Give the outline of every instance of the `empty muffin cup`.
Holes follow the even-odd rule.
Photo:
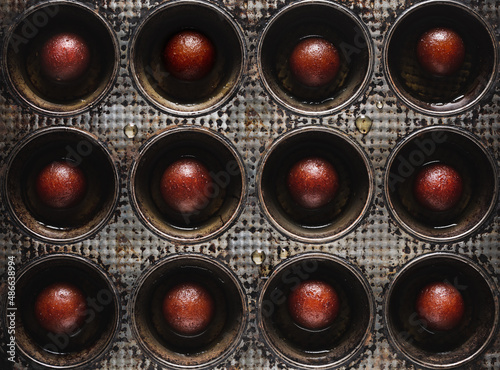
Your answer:
[[[186,115],[200,115],[219,108],[232,97],[239,87],[246,66],[246,48],[242,30],[235,20],[224,10],[208,2],[195,0],[196,1],[179,1],[162,4],[146,16],[139,26],[131,41],[130,56],[131,73],[138,89],[147,100],[158,108],[171,114]],[[176,47],[168,48],[170,41],[184,32],[195,33],[198,37],[189,36],[181,39]],[[169,63],[169,56],[175,59],[173,63]],[[209,49],[209,57],[204,53]]]
[[[183,254],[170,256],[160,261],[145,271],[136,284],[129,306],[132,332],[144,352],[160,365],[170,368],[189,369],[203,369],[212,368],[224,360],[238,347],[246,327],[248,311],[245,293],[235,274],[227,267],[215,259],[199,254]],[[172,327],[166,319],[163,310],[164,300],[168,292],[174,287],[186,283],[195,284],[203,287],[213,300],[213,316],[208,324],[200,333],[180,333]],[[182,316],[180,309],[177,313]]]
[[[21,355],[34,366],[41,366],[45,368],[60,369],[78,368],[90,366],[108,351],[119,328],[121,318],[119,297],[112,281],[103,269],[87,259],[80,256],[68,254],[55,254],[38,258],[29,262],[21,268],[16,277],[16,295],[15,299],[16,315],[16,345]],[[51,298],[58,300],[59,307],[54,308],[39,304],[40,297],[45,289],[59,285],[71,286],[79,291],[83,299],[80,322],[69,330],[63,331],[57,329],[66,324],[74,312],[68,308],[65,312],[59,311],[57,316],[50,318],[48,310],[61,309],[62,305],[71,305],[63,296],[69,291],[62,291]],[[62,321],[58,323],[51,322],[52,328],[47,329],[47,323],[49,319]]]
[[[354,229],[363,218],[370,206],[374,191],[372,165],[361,147],[347,135],[335,129],[317,126],[305,126],[286,133],[280,137],[266,150],[260,163],[257,174],[257,191],[262,211],[274,227],[288,237],[302,242],[313,243],[324,243],[340,238]],[[318,204],[304,204],[292,196],[295,185],[290,183],[289,178],[294,165],[310,158],[317,159],[330,163],[337,175],[333,185],[337,189],[325,201]],[[323,187],[321,176],[312,184],[305,184],[302,196],[319,196],[309,189]]]
[[[442,116],[458,114],[470,109],[486,96],[497,81],[499,53],[498,43],[493,29],[479,14],[466,5],[456,1],[423,1],[409,8],[399,16],[388,32],[384,43],[383,58],[384,71],[390,87],[404,104],[421,113],[437,116]],[[424,65],[419,62],[418,48],[420,41],[427,32],[436,29],[447,30],[458,34],[457,38],[461,39],[459,56],[454,57],[447,62],[449,56],[454,54],[458,46],[447,38],[441,49],[422,56]],[[457,59],[464,60],[450,70],[446,64],[455,63]],[[433,69],[425,68],[428,63],[434,64]],[[441,40],[444,34],[440,34]]]
[[[269,21],[262,33],[258,46],[258,69],[264,87],[275,100],[286,108],[298,114],[315,115],[331,114],[346,108],[359,98],[369,84],[373,68],[374,51],[369,31],[355,13],[340,4],[324,1],[300,1],[283,8]],[[290,65],[291,56],[298,43],[310,39],[319,39],[329,44],[335,51],[333,60],[331,53],[318,55],[314,53],[324,48],[314,45],[307,49],[314,54],[301,60],[297,66],[305,72],[306,78],[299,78],[293,73],[295,65]],[[335,70],[331,70],[331,65],[335,65]],[[315,60],[311,64],[306,60]],[[318,64],[323,66],[317,70]]]
[[[26,234],[36,239],[54,244],[73,243],[89,238],[106,225],[115,210],[119,195],[119,175],[113,159],[106,148],[94,135],[80,129],[58,126],[38,130],[29,134],[17,144],[8,157],[2,185],[2,191],[6,207],[13,222]]]
[[[479,231],[491,216],[498,196],[498,173],[494,159],[481,141],[466,130],[448,126],[431,126],[416,131],[399,142],[388,158],[384,180],[384,193],[389,211],[400,226],[410,234],[420,239],[433,242],[451,242],[465,238]],[[420,202],[415,190],[417,178],[422,171],[432,165],[444,165],[453,167],[461,178],[461,191],[453,205],[445,210],[430,209]],[[440,184],[445,188],[448,184]]]
[[[453,253],[437,252],[418,257],[407,264],[398,272],[389,286],[384,309],[384,318],[390,341],[398,352],[418,366],[435,369],[453,368],[463,366],[476,359],[496,337],[499,321],[498,288],[485,270],[468,258]],[[428,284],[437,282],[450,285],[459,292],[463,300],[463,314],[461,320],[452,328],[445,330],[436,330],[423,319],[416,306],[417,296]],[[445,316],[440,313],[435,316],[445,321]]]
[[[105,19],[94,9],[84,4],[71,1],[50,1],[33,6],[23,13],[7,32],[3,50],[4,78],[19,101],[36,112],[48,115],[65,116],[79,114],[97,105],[113,87],[119,67],[119,49],[114,31]]]
[[[278,358],[294,368],[309,369],[328,369],[348,364],[355,360],[356,356],[369,341],[375,315],[375,309],[372,294],[368,283],[359,270],[346,261],[330,254],[312,252],[292,257],[276,267],[263,287],[258,300],[258,325],[265,342]],[[338,314],[332,323],[319,329],[307,329],[300,325],[292,318],[288,306],[291,293],[306,281],[319,281],[330,285],[336,292],[339,304]],[[305,315],[315,315],[306,311]]]
[[[234,146],[223,136],[211,130],[193,126],[175,126],[167,129],[157,134],[142,146],[131,169],[129,189],[132,205],[143,224],[159,236],[177,243],[196,243],[210,239],[223,232],[233,224],[243,209],[247,190],[247,175],[243,161]],[[195,163],[204,170],[193,173],[191,162]]]

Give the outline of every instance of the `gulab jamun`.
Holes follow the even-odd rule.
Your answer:
[[[437,76],[450,76],[458,72],[464,63],[465,55],[465,46],[463,40],[459,34],[451,29],[442,27],[438,27],[429,30],[421,36],[417,44],[417,57],[420,64],[428,73]]]
[[[340,301],[336,291],[331,285],[323,281],[315,280],[301,282],[290,294],[288,298],[288,310],[294,322],[304,328],[312,330],[320,330],[330,326],[338,315],[340,308]]]
[[[214,300],[210,293],[205,287],[198,283],[192,282],[185,282],[172,287],[165,295],[162,308],[164,317],[169,326],[178,334],[191,336],[199,334],[207,328],[213,319],[215,311],[215,305]]]
[[[420,318],[430,330],[447,331],[456,328],[462,321],[464,314],[465,306],[463,298],[459,291],[451,284],[443,282],[434,282],[425,286],[420,292],[416,301],[416,309]]]
[[[308,209],[316,209],[326,205],[333,200],[337,193],[339,186],[339,177],[336,170],[330,162],[320,157],[310,157],[299,160],[292,166],[287,176],[287,188],[293,200],[301,206]]]
[[[50,285],[43,289],[39,294],[36,299],[34,311],[35,311],[35,316],[40,325],[47,331],[59,334],[70,334],[82,327],[86,318],[87,305],[85,297],[82,291],[76,286],[70,283],[64,282],[58,282]]]
[[[202,79],[209,74],[215,64],[216,56],[216,50],[211,40],[203,34],[194,30],[185,30],[176,34],[168,40],[164,50],[163,57],[165,67],[168,72],[172,74],[175,78],[186,81],[194,81]]]
[[[191,158],[183,158],[174,162],[167,167],[162,176],[160,185],[162,197],[170,208],[178,212],[187,214],[202,210],[210,203],[210,190],[213,185],[212,178],[206,166],[198,160]]]
[[[306,86],[315,88],[324,86],[333,81],[339,71],[341,62],[339,52],[333,44],[325,39],[320,37],[310,37],[300,41],[294,48],[289,58],[289,67],[294,77],[302,84]]]
[[[90,49],[86,41],[80,35],[65,32],[54,35],[45,42],[42,47],[40,53],[41,70],[48,78],[56,82],[63,83],[67,83],[75,81],[82,77],[89,68],[91,59],[91,54]]]
[[[458,172],[452,167],[448,165],[439,163],[435,163],[423,167],[418,173],[414,182],[414,195],[419,204],[428,209],[435,212],[450,210],[458,203],[462,195],[463,187],[463,183],[462,178]]]
[[[36,181],[36,193],[40,201],[47,206],[58,209],[64,209],[76,206],[83,200],[87,190],[87,182],[84,172],[78,167],[67,161],[53,161],[43,168],[38,174]]]

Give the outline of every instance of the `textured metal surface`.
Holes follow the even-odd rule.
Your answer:
[[[117,81],[109,96],[97,107],[86,113],[70,118],[54,118],[37,115],[20,106],[2,83],[0,87],[0,165],[4,173],[5,158],[19,139],[28,133],[45,126],[62,125],[78,127],[94,134],[106,144],[119,166],[121,177],[121,194],[118,207],[110,223],[94,237],[72,245],[56,246],[38,242],[21,234],[7,218],[4,205],[0,205],[0,275],[4,276],[6,256],[16,256],[18,267],[37,256],[64,251],[84,256],[103,266],[114,281],[120,293],[124,313],[121,329],[111,350],[94,367],[98,369],[153,369],[157,367],[139,348],[132,336],[126,311],[131,292],[140,274],[154,262],[173,253],[198,252],[213,256],[227,264],[240,278],[248,296],[250,308],[250,324],[243,341],[235,353],[220,368],[238,369],[285,368],[272,355],[259,336],[256,321],[256,300],[263,282],[274,266],[287,257],[306,251],[323,251],[345,258],[363,271],[373,291],[376,304],[375,328],[367,346],[348,368],[365,369],[414,368],[400,357],[389,344],[382,319],[384,295],[393,274],[403,265],[414,257],[436,250],[456,252],[469,257],[486,269],[497,283],[500,277],[500,211],[497,207],[490,223],[477,234],[459,243],[439,245],[417,241],[399,228],[391,218],[384,202],[382,188],[384,167],[390,151],[399,140],[415,129],[429,125],[447,124],[465,128],[482,139],[498,162],[500,158],[500,82],[496,84],[493,94],[470,111],[458,116],[434,118],[414,112],[397,101],[385,82],[380,61],[383,37],[397,15],[416,1],[348,0],[340,2],[354,10],[368,27],[374,42],[376,57],[373,78],[365,94],[350,107],[334,115],[310,118],[289,113],[272,101],[260,83],[256,65],[256,47],[259,35],[269,18],[288,2],[282,1],[244,1],[228,0],[216,3],[232,14],[243,28],[249,52],[248,69],[242,86],[234,97],[216,112],[193,118],[184,118],[162,113],[142,98],[133,85],[128,66],[128,42],[143,15],[158,3],[154,1],[112,0],[86,1],[97,6],[97,11],[110,22],[117,33],[121,52],[120,68]],[[249,175],[249,195],[245,209],[233,227],[215,239],[201,244],[175,245],[160,239],[142,225],[130,206],[126,183],[133,158],[141,145],[153,134],[171,124],[199,125],[216,130],[233,142],[246,163]],[[255,176],[262,153],[280,134],[305,124],[324,125],[340,129],[360,144],[367,153],[374,169],[376,185],[374,202],[366,217],[354,231],[339,240],[323,245],[307,245],[289,240],[277,232],[261,213],[255,191]],[[0,2],[0,39],[15,17],[36,1],[9,0]],[[496,0],[478,1],[463,1],[485,17],[500,34],[500,7]],[[500,336],[479,360],[471,364],[470,368],[498,369],[500,365]],[[373,127],[366,135],[358,131],[354,122],[361,114],[373,119]],[[266,258],[262,265],[253,264],[251,256],[255,250],[264,251]],[[127,124],[136,124],[139,133],[131,140],[123,133]],[[5,343],[2,337],[0,355],[4,357]],[[26,364],[20,359],[16,368],[24,368]]]

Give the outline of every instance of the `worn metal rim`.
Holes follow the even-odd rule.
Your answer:
[[[495,84],[499,70],[498,64],[499,60],[500,48],[494,31],[487,21],[482,18],[476,11],[457,1],[453,0],[426,0],[412,6],[404,11],[399,15],[394,23],[390,28],[384,40],[382,51],[382,62],[385,77],[389,87],[404,104],[417,112],[432,116],[442,117],[456,115],[464,112],[474,107],[488,94]],[[446,5],[458,8],[468,13],[481,23],[490,36],[494,53],[493,70],[487,83],[482,91],[470,102],[464,106],[459,108],[442,111],[437,111],[429,109],[414,103],[405,96],[407,95],[398,88],[389,67],[389,47],[393,36],[397,28],[405,19],[409,15],[425,7],[431,7],[435,5]]]
[[[114,161],[109,151],[99,139],[90,133],[78,128],[61,126],[54,126],[45,128],[32,132],[22,139],[11,152],[6,162],[6,169],[2,180],[1,189],[8,213],[13,223],[29,236],[42,241],[57,244],[75,243],[86,239],[98,233],[110,220],[117,206],[120,195],[120,182],[118,170]],[[60,132],[71,133],[80,136],[89,141],[100,150],[108,158],[110,167],[112,168],[114,185],[112,201],[106,213],[96,225],[91,229],[83,234],[68,238],[54,238],[48,237],[27,227],[23,221],[18,216],[10,199],[8,181],[10,173],[10,169],[13,162],[26,145],[40,137]]]
[[[116,34],[108,21],[102,16],[88,5],[71,0],[49,0],[31,7],[20,15],[14,24],[10,26],[4,37],[3,54],[1,63],[3,71],[4,78],[11,92],[21,104],[43,115],[59,117],[67,117],[79,115],[97,106],[111,91],[117,79],[118,75],[120,59],[120,51]],[[69,111],[64,111],[45,109],[40,107],[32,102],[23,95],[16,86],[11,77],[7,67],[8,63],[7,58],[10,41],[16,29],[24,19],[45,7],[59,5],[76,7],[94,16],[106,29],[113,44],[115,58],[111,75],[105,87],[98,96],[97,96],[85,106],[81,108]]]
[[[114,317],[112,329],[112,335],[110,335],[102,349],[93,358],[84,359],[80,362],[73,365],[65,366],[54,365],[40,361],[34,357],[16,342],[16,345],[22,355],[35,363],[53,369],[70,369],[88,366],[97,361],[108,352],[116,337],[119,331],[120,327],[122,313],[120,300],[118,292],[113,282],[106,272],[98,265],[84,257],[75,254],[65,253],[56,253],[39,257],[29,262],[21,268],[16,277],[16,281],[22,280],[23,275],[32,269],[51,261],[58,260],[67,260],[81,264],[85,268],[95,271],[103,281],[108,289],[112,292],[114,309]]]
[[[180,116],[193,117],[203,115],[214,111],[220,108],[231,99],[232,99],[243,83],[244,73],[247,69],[247,51],[245,39],[243,31],[240,26],[227,11],[209,2],[202,0],[173,0],[175,1],[165,3],[159,6],[148,14],[141,22],[134,32],[130,41],[130,47],[128,55],[129,61],[129,69],[135,86],[140,93],[146,100],[157,108],[167,113]],[[192,104],[190,110],[179,110],[172,108],[166,106],[148,94],[141,81],[138,77],[138,72],[135,60],[137,41],[142,31],[150,20],[159,13],[166,11],[170,8],[183,5],[194,5],[207,8],[215,12],[227,22],[233,29],[238,39],[240,45],[241,63],[239,70],[232,88],[217,101],[210,106],[202,109],[196,109],[196,104]]]
[[[344,6],[337,3],[321,0],[303,0],[286,6],[276,13],[267,24],[262,32],[257,45],[257,67],[261,82],[265,89],[272,97],[276,101],[285,108],[293,112],[301,115],[318,116],[333,114],[342,110],[348,107],[360,98],[366,90],[371,81],[374,68],[374,59],[375,53],[371,35],[367,27],[360,19],[357,14]],[[345,102],[340,105],[320,111],[301,109],[294,106],[283,100],[271,87],[265,78],[264,67],[262,64],[262,54],[264,41],[270,29],[279,17],[288,12],[304,6],[316,6],[314,5],[328,7],[349,17],[359,29],[363,31],[363,36],[366,42],[368,53],[368,65],[362,83],[352,96]]]
[[[346,134],[336,129],[320,126],[304,126],[285,133],[273,142],[270,147],[266,150],[258,166],[258,170],[256,176],[256,189],[260,207],[266,218],[280,233],[292,239],[305,243],[311,243],[315,244],[326,243],[339,239],[343,237],[355,229],[365,217],[368,211],[371,206],[375,191],[373,167],[367,155],[359,144]],[[269,158],[273,152],[281,143],[294,136],[309,132],[323,132],[326,134],[334,136],[343,140],[355,150],[364,163],[368,178],[368,194],[363,207],[355,221],[339,233],[322,238],[304,237],[296,234],[285,228],[274,218],[265,202],[262,186],[264,168]]]
[[[384,198],[388,207],[389,212],[394,219],[405,231],[421,240],[439,243],[446,243],[458,241],[466,238],[479,231],[490,217],[495,209],[498,196],[498,170],[493,158],[482,142],[472,134],[464,129],[458,127],[448,126],[429,126],[425,128],[417,130],[400,141],[389,155],[385,168],[384,177]],[[494,192],[489,207],[479,222],[474,224],[467,230],[455,236],[447,237],[431,237],[428,235],[417,231],[408,224],[396,211],[389,192],[390,174],[390,169],[398,155],[401,149],[415,138],[423,133],[435,131],[441,131],[439,130],[451,132],[465,137],[477,146],[487,158],[494,174]]]
[[[149,357],[162,366],[174,369],[207,369],[212,368],[223,361],[234,352],[239,345],[242,339],[248,323],[248,304],[245,292],[237,276],[229,268],[219,261],[214,258],[197,253],[186,253],[184,254],[178,254],[169,256],[148,267],[141,275],[135,284],[128,306],[128,311],[130,314],[130,324],[133,336],[134,336],[142,349],[146,352]],[[169,263],[184,260],[188,266],[190,261],[197,261],[211,265],[226,275],[237,290],[239,294],[239,298],[242,308],[241,316],[242,320],[237,335],[229,346],[220,357],[211,360],[203,364],[191,365],[181,365],[169,362],[157,356],[151,351],[146,343],[142,339],[138,329],[135,314],[135,305],[141,288],[147,279],[156,271],[168,265]]]
[[[449,369],[463,366],[477,358],[490,344],[493,340],[498,329],[500,320],[500,310],[498,294],[498,288],[493,280],[485,270],[468,258],[460,255],[448,252],[433,252],[416,257],[404,265],[396,274],[393,280],[389,283],[389,287],[385,297],[383,308],[383,315],[384,325],[388,334],[391,343],[398,352],[409,359],[417,365],[432,369]],[[398,342],[395,334],[389,324],[390,320],[389,304],[390,298],[394,290],[397,283],[407,271],[420,263],[435,259],[449,259],[457,261],[466,265],[474,269],[484,280],[490,289],[493,299],[495,307],[495,320],[492,325],[490,333],[487,339],[477,351],[466,358],[447,364],[437,364],[428,362],[423,359],[416,358],[407,352]]]
[[[337,256],[331,254],[320,252],[306,252],[290,258],[276,266],[269,277],[266,280],[259,294],[257,305],[257,321],[260,333],[266,344],[279,359],[292,366],[304,369],[312,369],[316,370],[325,369],[336,368],[347,364],[355,358],[366,344],[370,338],[371,331],[373,327],[375,316],[375,305],[373,296],[369,285],[365,278],[358,268],[354,266],[346,260]],[[306,259],[315,259],[324,261],[338,265],[348,270],[351,275],[362,285],[369,303],[369,321],[362,339],[356,347],[344,357],[335,362],[322,365],[310,365],[297,362],[284,355],[274,344],[268,334],[264,323],[262,309],[265,294],[273,280],[279,273],[291,266]]]

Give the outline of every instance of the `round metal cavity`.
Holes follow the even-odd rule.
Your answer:
[[[388,31],[384,43],[382,59],[385,73],[389,86],[405,105],[421,113],[434,116],[446,116],[459,114],[471,108],[485,98],[496,82],[498,73],[499,49],[494,30],[480,15],[469,7],[457,1],[432,1],[420,2],[403,12]],[[460,70],[451,76],[437,77],[426,72],[419,64],[416,53],[417,42],[423,33],[435,27],[449,27],[460,35],[465,45],[465,60]]]
[[[58,126],[38,130],[29,134],[16,145],[7,159],[5,174],[2,183],[2,193],[6,208],[13,222],[21,231],[38,240],[55,244],[75,243],[91,237],[107,224],[116,207],[119,196],[119,175],[114,161],[107,149],[94,135],[80,129]],[[35,190],[35,184],[38,173],[47,165],[54,161],[61,161],[82,170],[86,179],[87,189],[83,198],[77,205],[62,209],[52,208],[42,203]]]
[[[371,80],[374,60],[374,51],[372,43],[372,38],[367,28],[355,13],[343,6],[333,2],[323,1],[302,1],[289,5],[280,10],[269,22],[266,26],[259,41],[257,53],[257,64],[262,83],[267,91],[279,104],[296,113],[306,115],[321,115],[332,114],[348,107],[362,95]],[[298,83],[292,76],[288,63],[289,56],[297,43],[305,38],[314,36],[323,38],[334,44],[340,54],[341,66],[334,80],[326,85],[319,88],[311,88]]]
[[[69,254],[53,254],[30,261],[19,270],[16,277],[16,294],[15,299],[16,309],[16,344],[20,354],[34,366],[43,366],[44,368],[57,369],[83,368],[91,365],[108,352],[119,329],[121,317],[119,295],[111,279],[101,267],[80,256]],[[34,310],[36,298],[43,289],[53,283],[58,282],[70,283],[77,286],[83,293],[86,298],[87,307],[83,324],[79,329],[67,334],[61,334],[48,332],[39,324]],[[7,305],[7,299],[2,300],[2,304]],[[12,311],[4,310],[6,315]]]
[[[247,176],[244,164],[238,152],[226,138],[212,130],[193,126],[175,126],[160,132],[142,146],[131,168],[129,190],[132,206],[143,224],[159,236],[177,243],[197,243],[211,239],[228,229],[240,215],[244,206],[247,193]],[[210,173],[212,183],[206,190],[208,205],[191,213],[182,213],[171,208],[165,201],[160,192],[162,175],[167,167],[174,162],[184,158],[193,158],[202,162]]]
[[[119,67],[119,48],[115,33],[107,21],[94,9],[80,2],[58,0],[44,2],[27,9],[6,32],[2,60],[5,80],[14,96],[24,105],[40,114],[55,116],[67,116],[79,114],[94,107],[107,95],[114,85]],[[90,51],[90,61],[86,73],[76,80],[68,83],[59,83],[45,76],[41,69],[40,51],[45,42],[52,36],[61,32],[74,33],[81,36],[88,44]]]
[[[201,115],[218,109],[234,95],[239,87],[246,67],[247,53],[243,33],[237,22],[224,10],[213,4],[203,1],[194,0],[168,2],[159,6],[146,16],[135,32],[131,41],[130,54],[130,70],[137,89],[149,102],[167,113],[186,116]],[[176,78],[168,72],[162,60],[163,51],[169,38],[182,30],[194,30],[200,32],[209,38],[216,48],[216,61],[210,73],[202,79],[194,81],[184,81]]]
[[[387,292],[383,314],[390,341],[399,354],[410,360],[418,366],[434,369],[449,369],[463,366],[477,358],[495,338],[499,323],[499,312],[498,289],[488,273],[470,259],[453,253],[435,252],[418,257],[406,264],[396,275],[390,284]],[[431,331],[419,317],[415,307],[416,297],[422,288],[431,282],[445,282],[454,286],[460,293],[464,301],[465,311],[463,319],[457,327],[448,331]]]
[[[431,126],[416,131],[399,142],[388,158],[384,176],[384,194],[389,211],[398,224],[411,235],[423,240],[440,243],[457,241],[478,232],[491,216],[498,198],[498,172],[494,159],[481,141],[466,130],[449,126]],[[456,205],[448,211],[434,212],[419,204],[414,195],[413,189],[415,178],[422,167],[434,163],[442,163],[453,167],[461,174],[463,185],[462,196]]]
[[[329,369],[351,363],[370,339],[375,313],[373,297],[368,283],[359,270],[343,259],[329,254],[313,252],[293,257],[278,265],[265,283],[259,296],[257,317],[259,329],[266,343],[279,359],[295,368],[306,369]],[[340,301],[340,311],[334,322],[327,328],[315,331],[302,328],[293,321],[287,309],[287,297],[300,283],[308,280],[321,280],[331,285],[336,291]]]
[[[258,196],[261,208],[266,217],[276,229],[288,237],[305,243],[326,243],[342,237],[351,231],[360,223],[370,206],[374,191],[373,169],[367,156],[359,145],[347,135],[338,130],[326,127],[314,126],[305,126],[286,133],[277,139],[265,152],[259,166],[256,179]],[[291,197],[285,180],[291,167],[298,161],[309,156],[321,157],[330,162],[338,173],[340,185],[335,198],[324,206],[314,209],[306,209],[295,202]]]
[[[160,261],[145,271],[139,279],[133,292],[129,307],[132,333],[145,353],[162,366],[175,369],[205,369],[212,368],[226,359],[238,346],[246,329],[248,314],[248,310],[245,292],[235,274],[227,267],[215,259],[199,254],[184,254],[170,256]],[[162,302],[166,293],[172,286],[186,281],[199,283],[208,290],[215,302],[215,315],[205,331],[195,336],[186,336],[178,334],[169,327],[162,313]]]

